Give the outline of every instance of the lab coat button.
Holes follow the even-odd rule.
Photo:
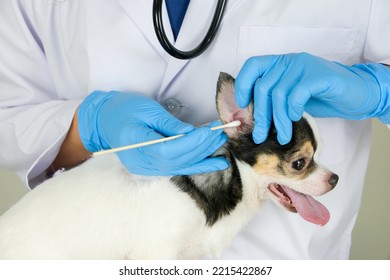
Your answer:
[[[170,113],[175,116],[176,116],[180,113],[181,109],[181,104],[177,99],[173,98],[168,98],[162,102],[162,106]]]

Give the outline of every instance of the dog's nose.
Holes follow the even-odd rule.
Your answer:
[[[331,185],[332,189],[337,185],[339,178],[339,176],[335,174],[334,174],[328,179],[328,183]]]

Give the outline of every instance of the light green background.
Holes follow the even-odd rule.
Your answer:
[[[374,134],[370,159],[361,209],[356,226],[353,233],[352,245],[350,259],[390,259],[390,185],[389,181],[390,177],[390,131],[388,127],[374,120],[373,133]],[[26,193],[26,189],[19,180],[13,173],[0,168],[0,215],[4,212],[24,194]]]

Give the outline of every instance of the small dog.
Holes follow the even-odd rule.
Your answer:
[[[241,120],[241,127],[224,129],[230,140],[214,155],[227,157],[231,164],[227,170],[191,176],[148,177],[129,174],[114,154],[92,158],[80,166],[64,172],[46,181],[29,193],[0,218],[0,259],[194,259],[205,256],[215,256],[230,244],[232,239],[251,218],[265,199],[270,199],[289,211],[296,212],[310,222],[321,225],[326,224],[330,217],[328,210],[310,196],[324,194],[336,186],[339,177],[314,161],[314,156],[317,146],[315,132],[306,117],[293,124],[293,139],[288,145],[278,145],[275,128],[271,128],[268,139],[263,143],[258,145],[253,142],[251,134],[253,127],[253,104],[242,110],[234,102],[234,78],[221,72],[217,87],[217,107],[221,120],[226,123],[236,120]]]

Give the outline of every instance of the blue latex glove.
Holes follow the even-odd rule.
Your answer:
[[[377,117],[386,124],[390,124],[390,70],[385,66],[376,63],[347,66],[304,53],[298,54],[276,55],[253,57],[247,60],[236,79],[235,85],[236,101],[240,107],[246,107],[253,97],[255,126],[253,133],[253,138],[256,143],[262,143],[267,137],[272,118],[278,134],[278,140],[280,144],[287,144],[292,138],[292,121],[298,121],[306,111],[315,117],[337,117],[352,120],[359,120],[373,117]]]
[[[170,114],[157,102],[144,96],[135,94],[119,92],[108,92],[94,91],[83,101],[78,110],[78,127],[81,140],[88,151],[94,152],[106,149],[133,144],[179,134],[187,134],[186,136],[167,142],[119,152],[118,156],[125,167],[133,174],[148,175],[188,175],[222,170],[228,168],[228,162],[223,158],[207,158],[225,143],[227,138],[222,130],[211,131],[209,127],[196,128],[175,118]]]

